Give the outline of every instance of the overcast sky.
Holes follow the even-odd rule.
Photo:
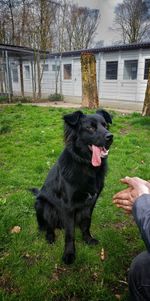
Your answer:
[[[73,0],[73,2],[78,4],[80,6],[86,6],[91,8],[95,8],[100,10],[101,16],[100,23],[97,30],[97,34],[95,38],[95,41],[102,40],[104,40],[105,45],[109,45],[113,42],[117,40],[119,40],[119,36],[118,32],[117,32],[110,30],[110,27],[113,26],[114,10],[116,4],[120,3],[124,0]]]

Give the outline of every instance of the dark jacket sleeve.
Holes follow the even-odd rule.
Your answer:
[[[137,225],[138,226],[143,239],[148,251],[150,252],[150,194],[143,194],[135,201],[132,212]]]

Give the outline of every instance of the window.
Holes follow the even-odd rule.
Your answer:
[[[18,83],[18,70],[17,65],[16,67],[12,67],[12,78],[14,83]]]
[[[30,79],[30,66],[29,65],[25,65],[24,67],[25,75],[25,79]]]
[[[136,80],[137,78],[137,72],[138,64],[138,60],[125,60],[124,63],[124,72],[123,79],[126,80]]]
[[[145,66],[144,75],[144,79],[148,79],[148,74],[150,67],[150,59],[145,59]]]
[[[49,71],[49,65],[47,64],[43,64],[41,65],[43,72],[45,72]]]
[[[52,65],[52,71],[55,71],[55,73],[57,69],[58,72],[60,69],[60,65]],[[56,67],[57,67],[58,68],[56,68]]]
[[[116,61],[109,61],[111,62],[106,62],[106,79],[109,80],[117,80],[118,66],[118,62]]]
[[[66,80],[70,80],[72,77],[72,65],[70,64],[64,64],[64,79]]]

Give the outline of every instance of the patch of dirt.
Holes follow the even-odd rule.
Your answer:
[[[54,271],[52,274],[52,280],[54,281],[58,281],[63,274],[68,273],[69,270],[70,272],[70,268],[69,268],[58,266],[56,263]]]
[[[11,278],[10,274],[4,274],[0,276],[0,288],[4,290],[6,293],[11,294],[15,293],[18,294],[20,293],[20,289],[15,285],[14,284],[12,280],[12,276]]]
[[[57,296],[59,297],[55,296],[55,300],[54,298],[53,301],[81,301],[81,298],[74,295],[75,296],[65,296],[67,297],[63,296],[65,297],[59,296],[61,297]]]
[[[56,101],[52,102],[46,102],[32,103],[32,105],[37,106],[46,107],[65,108],[81,108],[81,104],[75,103],[71,103],[63,101]]]
[[[132,227],[135,223],[133,219],[134,218],[130,218],[130,219],[120,222],[119,222],[112,224],[113,228],[117,229],[121,229],[119,230],[124,229],[125,229],[130,226],[132,225]]]
[[[130,133],[130,132],[132,128],[128,123],[127,126],[124,122],[124,128],[123,126],[120,130],[120,134],[123,136],[124,136]]]
[[[36,263],[42,259],[43,258],[39,255],[31,255],[28,253],[26,253],[22,255],[22,257],[26,263],[28,267],[35,265]]]

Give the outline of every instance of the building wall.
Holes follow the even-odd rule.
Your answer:
[[[144,99],[145,91],[147,82],[144,78],[145,59],[149,58],[150,60],[150,51],[146,50],[137,50],[135,51],[126,51],[110,53],[102,53],[100,56],[100,77],[99,82],[100,80],[99,91],[99,95],[101,99],[117,100],[134,101],[142,102]],[[135,80],[124,80],[123,78],[124,66],[124,61],[127,60],[135,60],[137,59],[138,60],[138,64],[137,79]],[[118,76],[117,80],[107,80],[105,79],[106,69],[106,62],[109,61],[114,61],[118,60]]]
[[[146,88],[147,80],[144,80],[145,59],[150,59],[150,50],[140,50],[124,51],[120,51],[104,53],[100,53],[96,55],[97,84],[98,88],[99,98],[102,100],[107,100],[112,101],[114,100],[134,102],[133,101],[139,102],[143,102]],[[54,66],[60,65],[60,71],[57,80],[57,92],[63,94],[68,100],[81,101],[82,95],[82,89],[81,70],[80,57],[63,57],[61,63],[59,58],[50,59],[50,58],[45,61],[41,60],[41,64],[48,64],[48,70],[43,72],[43,75],[41,83],[42,93],[42,97],[46,97],[51,94],[55,93],[56,89],[56,78],[57,73],[54,69]],[[32,95],[33,92],[32,83],[31,61],[23,61],[24,87],[25,95]],[[124,80],[123,76],[124,72],[124,60],[138,60],[137,80]],[[118,73],[117,80],[106,80],[106,62],[110,61],[118,61]],[[64,64],[71,64],[72,68],[72,73],[70,79],[64,79]],[[14,94],[20,94],[20,78],[19,65],[18,67],[18,83],[13,83],[13,88]],[[26,76],[26,66],[29,66],[30,72],[30,76],[28,79]]]

